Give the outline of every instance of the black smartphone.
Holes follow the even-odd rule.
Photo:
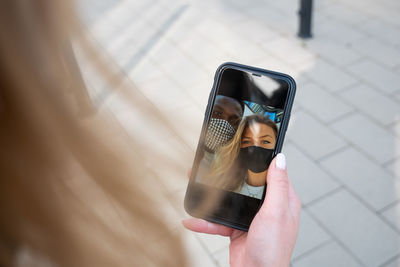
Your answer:
[[[193,216],[241,230],[247,231],[254,217],[262,204],[267,187],[266,180],[269,165],[273,158],[281,150],[289,120],[296,89],[295,81],[290,76],[285,74],[229,62],[221,65],[216,71],[214,83],[206,110],[202,129],[184,202],[186,212]]]

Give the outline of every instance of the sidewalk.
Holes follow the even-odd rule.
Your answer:
[[[169,1],[83,0],[82,10],[87,23],[95,38],[116,61],[127,77],[164,114],[179,134],[178,138],[194,153],[196,147],[206,105],[217,66],[226,61],[232,61],[287,73],[295,78],[298,88],[291,121],[283,151],[287,155],[289,174],[302,200],[303,209],[299,236],[291,262],[294,267],[311,266],[356,266],[391,267],[400,266],[400,4],[397,0],[352,0],[314,0],[313,38],[304,42],[296,37],[298,22],[297,12],[299,1],[183,0]],[[228,266],[228,240],[222,237],[201,235],[183,231],[193,266]],[[141,126],[132,117],[129,108],[112,107],[118,102],[109,100],[109,104],[128,131]],[[182,201],[186,186],[185,177],[177,177],[168,182],[170,197],[179,196]],[[176,210],[171,206],[172,219],[185,217],[183,209]]]

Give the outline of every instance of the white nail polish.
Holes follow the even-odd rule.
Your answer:
[[[284,154],[283,153],[279,153],[278,155],[277,153],[276,160],[276,167],[280,169],[285,170],[286,168],[286,159]]]

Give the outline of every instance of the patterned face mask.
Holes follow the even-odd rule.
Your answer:
[[[226,144],[228,141],[232,139],[235,133],[235,130],[226,120],[220,119],[211,118],[208,127],[205,139],[205,145],[208,150],[212,152],[214,152],[219,149],[222,145]]]

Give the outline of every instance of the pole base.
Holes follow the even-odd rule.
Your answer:
[[[313,37],[314,36],[310,33],[298,33],[298,35],[297,36],[303,39],[309,39]]]

